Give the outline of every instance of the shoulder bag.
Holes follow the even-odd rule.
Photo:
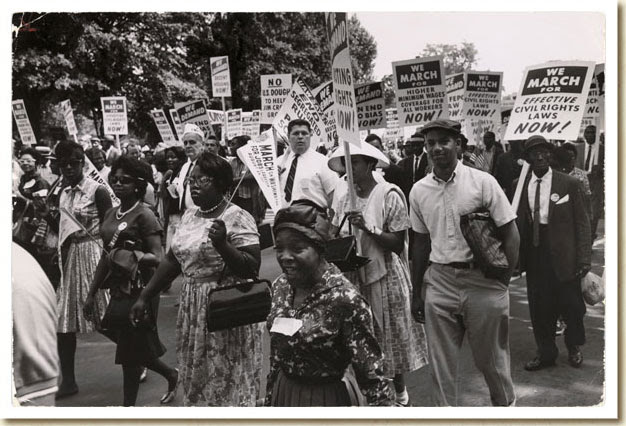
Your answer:
[[[340,232],[348,216],[345,215],[333,239],[329,240],[326,245],[326,261],[333,263],[343,272],[354,271],[362,267],[368,263],[370,259],[366,257],[360,256],[357,253],[356,237],[353,234],[345,237],[339,237]]]

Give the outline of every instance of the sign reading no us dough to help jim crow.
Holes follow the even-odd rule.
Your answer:
[[[396,102],[399,118],[399,123],[401,127],[421,125],[436,119],[448,118],[448,100],[446,94],[446,81],[443,68],[443,56],[434,56],[433,57],[421,58],[393,62],[393,80],[396,93]]]
[[[358,124],[354,86],[349,49],[349,33],[346,13],[339,13],[331,12],[325,14],[326,24],[331,57],[331,70],[333,85],[333,91],[336,127],[339,139],[360,146],[360,138]]]
[[[358,124],[360,130],[366,130],[386,127],[386,118],[383,82],[376,82],[358,85],[355,88]]]
[[[31,125],[25,106],[23,99],[20,99],[12,101],[12,106],[13,114],[15,119],[22,143],[26,145],[34,145],[37,143],[34,132]]]
[[[292,74],[274,74],[270,75],[260,75],[261,89],[261,124],[272,124],[275,117],[290,92],[292,85]]]
[[[582,120],[594,70],[594,63],[583,61],[556,61],[529,67],[525,70],[520,89],[514,105],[505,136],[505,140],[517,140],[526,139],[534,135],[541,135],[547,139],[568,140],[576,139]]]
[[[212,88],[213,97],[231,97],[231,84],[230,79],[228,57],[226,56],[222,56],[220,57],[211,57],[210,61]]]
[[[125,97],[101,97],[101,102],[102,108],[104,133],[112,135],[127,135],[128,133],[127,106]]]
[[[165,114],[163,109],[155,109],[150,111],[151,115],[160,134],[163,142],[170,146],[176,143],[176,139],[174,134]]]

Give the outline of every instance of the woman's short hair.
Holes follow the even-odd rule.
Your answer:
[[[32,156],[35,161],[36,164],[43,164],[43,158],[37,150],[31,147],[27,146],[27,147],[22,148],[19,152],[18,158],[20,158],[24,155],[28,155]]]
[[[228,162],[221,157],[209,152],[205,151],[200,154],[200,155],[196,161],[196,164],[204,174],[213,178],[214,178],[215,185],[222,194],[226,193],[230,190],[233,183],[233,173],[232,168]]]
[[[84,160],[85,154],[83,147],[79,144],[75,142],[68,140],[63,140],[58,143],[55,148],[54,153],[57,160],[68,159],[75,153],[79,153],[81,159]]]
[[[241,136],[237,136],[232,139],[232,142],[234,142],[238,148],[239,148],[246,145],[251,139],[251,137],[247,135],[239,135]]]
[[[101,155],[105,160],[106,162],[106,155],[104,151],[102,149],[93,147],[95,148],[86,149],[85,153],[89,160],[93,163],[96,156]]]
[[[120,169],[126,174],[132,177],[136,180],[137,195],[140,200],[145,196],[148,183],[154,185],[152,170],[149,164],[143,161],[131,157],[127,155],[122,155],[113,162],[109,175],[110,177],[115,175],[118,169]]]

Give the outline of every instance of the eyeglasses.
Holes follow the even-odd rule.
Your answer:
[[[66,166],[76,167],[80,166],[83,162],[83,160],[79,160],[75,159],[73,160],[57,160],[58,167],[63,168],[68,167]]]
[[[190,177],[186,179],[185,180],[185,185],[192,186],[196,186],[196,184],[199,186],[205,186],[210,183],[213,182],[214,178],[207,176],[202,176],[202,177],[195,179],[197,178]]]
[[[120,184],[125,185],[130,184],[135,182],[135,179],[131,177],[122,175],[123,176],[112,175],[114,176],[109,176],[109,180],[110,184],[115,184],[119,182]]]
[[[36,161],[33,159],[18,159],[19,163],[24,164],[34,164]]]

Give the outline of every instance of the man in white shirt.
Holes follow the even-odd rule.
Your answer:
[[[329,169],[327,163],[328,159],[323,155],[310,148],[311,134],[311,127],[308,121],[296,118],[288,123],[289,151],[278,158],[280,184],[283,191],[284,205],[289,206],[294,200],[307,199],[325,209],[330,208],[338,178],[336,174]]]
[[[515,221],[515,213],[498,183],[490,174],[463,165],[456,157],[461,144],[460,123],[450,120],[436,120],[425,125],[421,132],[425,137],[427,153],[433,164],[433,171],[414,184],[410,194],[410,216],[413,232],[413,296],[412,311],[416,321],[425,323],[433,390],[434,403],[439,406],[458,405],[458,366],[462,343],[466,332],[476,367],[482,372],[489,389],[492,404],[498,406],[510,406],[516,401],[510,370],[509,329],[509,300],[508,285],[511,273],[518,261],[519,237]],[[461,231],[460,220],[462,215],[487,209],[498,229],[509,265],[508,274],[500,279],[488,278],[476,265],[474,256]],[[422,301],[422,283],[425,287]]]
[[[185,209],[195,205],[193,202],[186,180],[190,175],[195,165],[197,159],[203,149],[204,132],[195,124],[188,123],[185,124],[182,138],[183,144],[188,160],[182,167],[178,175],[175,179],[175,183],[171,183],[176,186],[176,190],[179,200],[179,206],[182,214]]]

